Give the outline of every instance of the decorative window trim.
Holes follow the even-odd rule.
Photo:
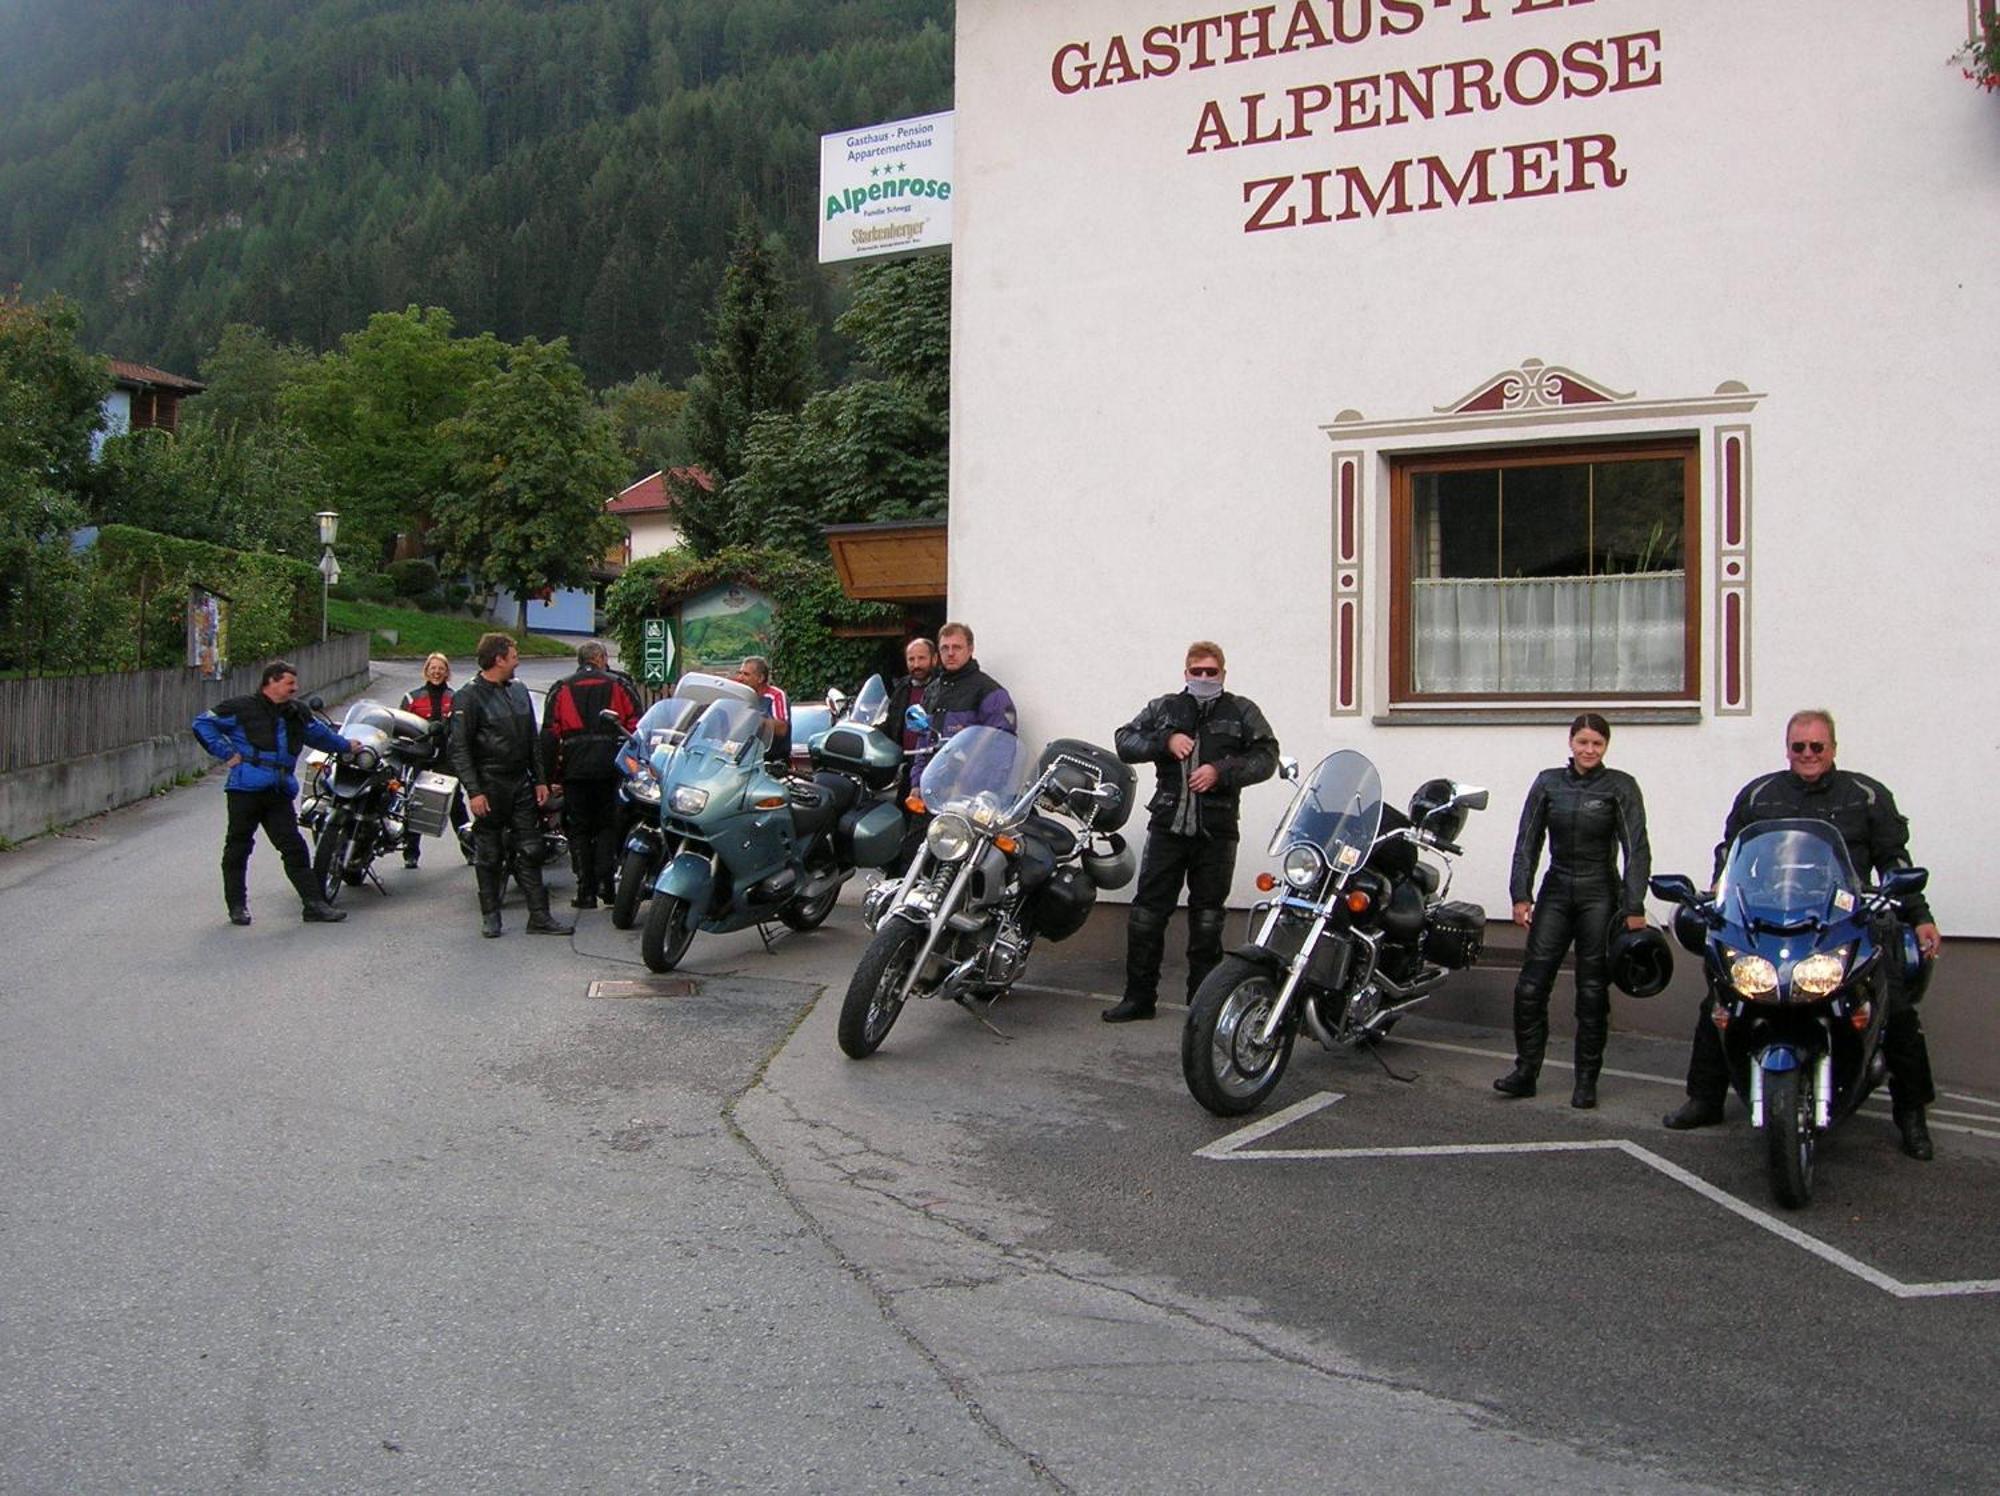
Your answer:
[[[1734,715],[1750,711],[1749,584],[1750,427],[1746,421],[1723,425],[1727,417],[1748,417],[1766,396],[1736,380],[1723,381],[1708,395],[1642,399],[1571,369],[1532,358],[1483,380],[1467,394],[1424,415],[1376,421],[1348,408],[1320,428],[1334,446],[1332,478],[1333,595],[1328,708],[1336,716],[1366,715],[1371,669],[1381,705],[1377,723],[1421,713],[1425,720],[1492,721],[1513,711],[1561,710],[1564,703],[1511,702],[1503,713],[1489,703],[1392,703],[1389,682],[1392,596],[1377,603],[1372,614],[1363,607],[1370,565],[1386,578],[1392,561],[1386,546],[1391,460],[1427,448],[1558,445],[1565,441],[1694,437],[1698,464],[1698,519],[1715,538],[1710,582],[1714,619],[1700,621],[1700,658],[1690,681],[1696,698],[1659,698],[1657,706],[1678,722],[1690,711]],[[1740,533],[1723,555],[1723,473],[1731,450],[1724,442],[1733,440]],[[1382,521],[1371,559],[1363,549],[1363,533],[1370,519]],[[1696,534],[1689,555],[1698,559],[1707,549]],[[1713,694],[1700,688],[1713,663]],[[1691,599],[1699,606],[1703,593],[1691,583]],[[1713,440],[1713,460],[1698,460]]]

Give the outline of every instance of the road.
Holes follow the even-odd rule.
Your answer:
[[[837,1002],[864,938],[851,906],[814,935],[697,937],[683,983],[651,981],[603,911],[583,914],[574,938],[478,940],[469,875],[439,844],[336,927],[302,926],[268,848],[252,859],[252,928],[221,919],[219,776],[0,856],[0,906],[11,954],[0,988],[0,1253],[0,1487],[11,1491],[214,1490],[1166,1491],[1962,1489],[1984,1487],[2000,1426],[1986,1386],[2000,1302],[2000,1110],[1969,1097],[1931,1166],[1901,1159],[1886,1119],[1858,1118],[1831,1141],[1812,1210],[1771,1217],[1745,1126],[1671,1136],[1656,1125],[1683,1056],[1671,1045],[1616,1036],[1601,1110],[1572,1113],[1559,1077],[1533,1102],[1495,1100],[1499,1035],[1411,1019],[1377,1058],[1300,1052],[1258,1135],[1200,1111],[1179,1082],[1175,1022],[1105,1027],[1086,972],[1053,946],[990,1018],[918,1004],[868,1062],[847,1062],[832,1041]]]

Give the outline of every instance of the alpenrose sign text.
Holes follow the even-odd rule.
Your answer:
[[[1397,68],[1321,70],[1323,75],[1203,102],[1191,124],[1185,154],[1203,156],[1287,142],[1326,140],[1424,122],[1526,111],[1557,101],[1589,100],[1661,85],[1663,33],[1653,29],[1584,37],[1487,54],[1435,56]],[[1195,72],[1320,53],[1338,60],[1338,49],[1376,40],[1484,38],[1488,33],[1464,28],[1597,4],[1599,0],[1297,0],[1186,20],[1165,21],[1132,33],[1064,42],[1050,60],[1055,92],[1069,96]],[[1614,135],[1598,131],[1478,146],[1446,156],[1415,153],[1372,165],[1350,164],[1243,178],[1244,232],[1261,232],[1623,187],[1629,178]]]

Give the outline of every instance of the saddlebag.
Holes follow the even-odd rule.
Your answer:
[[[1448,969],[1457,970],[1473,966],[1482,950],[1486,918],[1484,909],[1478,905],[1455,901],[1437,905],[1426,921],[1422,950],[1425,959]]]
[[[1057,870],[1032,897],[1031,923],[1038,936],[1053,941],[1060,941],[1077,933],[1086,921],[1096,901],[1096,887],[1081,870],[1073,866],[1066,866]]]
[[[449,830],[449,812],[460,782],[454,777],[430,770],[420,770],[413,776],[405,799],[404,818],[406,829],[425,836],[442,836]]]

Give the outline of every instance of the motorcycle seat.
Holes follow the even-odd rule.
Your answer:
[[[1077,839],[1070,829],[1058,821],[1037,815],[1031,815],[1026,822],[1025,831],[1043,845],[1057,861],[1065,860],[1074,854],[1077,848]]]
[[[809,781],[795,780],[790,784],[791,816],[795,832],[802,836],[814,835],[832,828],[844,813],[859,800],[860,787],[843,776],[824,773]]]

